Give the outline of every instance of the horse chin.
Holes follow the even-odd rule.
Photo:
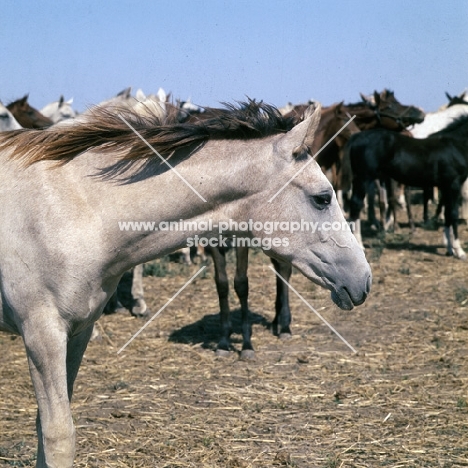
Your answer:
[[[353,309],[355,304],[353,302],[350,296],[346,290],[347,289],[341,289],[340,293],[339,294],[336,290],[332,290],[331,294],[331,298],[334,303],[343,310],[351,310]]]

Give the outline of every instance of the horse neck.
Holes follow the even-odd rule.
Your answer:
[[[335,106],[328,107],[330,108],[323,109],[319,126],[316,133],[313,144],[312,151],[315,154],[334,134],[338,130],[337,126],[335,122],[337,120],[335,114]]]
[[[355,116],[355,122],[357,126],[361,131],[374,128],[378,125],[378,120],[376,115],[375,110],[364,104],[360,105],[352,106],[347,106],[342,108],[343,112],[349,113],[351,116]]]
[[[96,153],[81,155],[64,167],[70,179],[67,184],[80,184],[80,190],[85,192],[87,201],[110,227],[105,236],[109,238],[111,244],[103,248],[119,252],[117,269],[123,271],[135,265],[165,254],[186,245],[187,233],[178,231],[122,231],[118,222],[154,222],[156,227],[160,222],[177,222],[181,220],[195,222],[210,219],[215,223],[219,220],[227,219],[240,220],[249,219],[249,202],[271,183],[275,168],[271,158],[258,156],[262,149],[253,142],[215,140],[207,142],[203,147],[189,157],[184,153],[170,159],[176,170],[206,201],[206,203],[171,170],[159,163],[143,169],[144,162],[136,162],[130,170],[120,176],[114,176],[108,180],[101,175],[96,175]],[[112,158],[100,156],[99,167],[111,166]],[[137,175],[137,167],[143,170],[144,178]],[[204,232],[189,232],[190,237]]]

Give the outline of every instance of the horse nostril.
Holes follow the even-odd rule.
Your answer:
[[[370,274],[367,279],[366,286],[366,294],[369,294],[371,288],[372,282],[372,278]]]

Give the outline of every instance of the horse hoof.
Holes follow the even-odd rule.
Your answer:
[[[144,300],[140,299],[138,299],[135,304],[132,308],[132,315],[139,317],[142,317],[146,315],[148,311],[147,306]]]
[[[241,355],[240,356],[241,360],[254,360],[255,358],[255,354],[254,350],[250,349],[246,349],[241,351]]]
[[[125,307],[121,306],[115,309],[113,313],[116,314],[127,314],[128,312],[128,311]]]
[[[226,357],[230,355],[230,351],[229,350],[221,349],[218,348],[216,351],[216,355],[222,357]]]
[[[284,332],[279,334],[279,338],[282,340],[287,340],[292,339],[292,334],[287,332]]]
[[[102,340],[102,336],[97,329],[96,324],[93,329],[92,336],[91,334],[90,341]]]

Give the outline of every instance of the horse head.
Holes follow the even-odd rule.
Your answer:
[[[17,121],[9,110],[0,102],[0,131],[17,130],[22,128],[20,124]]]
[[[31,106],[28,101],[28,93],[22,98],[17,100],[9,104],[7,108],[13,115],[21,126],[25,128],[36,128],[34,129],[46,128],[52,125],[53,121]]]
[[[468,105],[468,101],[466,100],[465,99],[467,91],[463,91],[459,96],[451,96],[447,91],[445,94],[449,101],[447,105],[446,106],[447,108],[458,104],[467,105]]]
[[[278,157],[275,164],[284,168],[278,172],[282,179],[289,182],[278,191],[265,203],[250,207],[252,213],[251,218],[263,221],[282,219],[283,222],[296,223],[297,230],[290,230],[287,235],[287,242],[279,242],[269,250],[264,250],[267,255],[290,262],[310,280],[332,291],[332,299],[341,309],[350,309],[364,301],[369,291],[371,282],[371,272],[363,252],[350,230],[336,199],[333,189],[316,160],[309,155],[321,118],[321,107],[317,104],[304,113],[304,120],[287,133],[276,137],[275,152]],[[266,234],[254,230],[255,236],[260,238]],[[309,230],[310,222],[317,228],[313,231]],[[271,183],[278,182],[281,179],[272,178]]]
[[[55,123],[74,118],[77,116],[77,112],[72,108],[73,98],[66,101],[62,94],[58,101],[53,102],[47,105],[40,110],[41,114],[50,119]]]
[[[382,126],[391,129],[400,130],[416,123],[420,123],[424,120],[425,114],[421,109],[411,105],[402,105],[395,97],[393,91],[392,91],[386,89],[379,94],[377,91],[374,91],[374,97],[376,112]]]

